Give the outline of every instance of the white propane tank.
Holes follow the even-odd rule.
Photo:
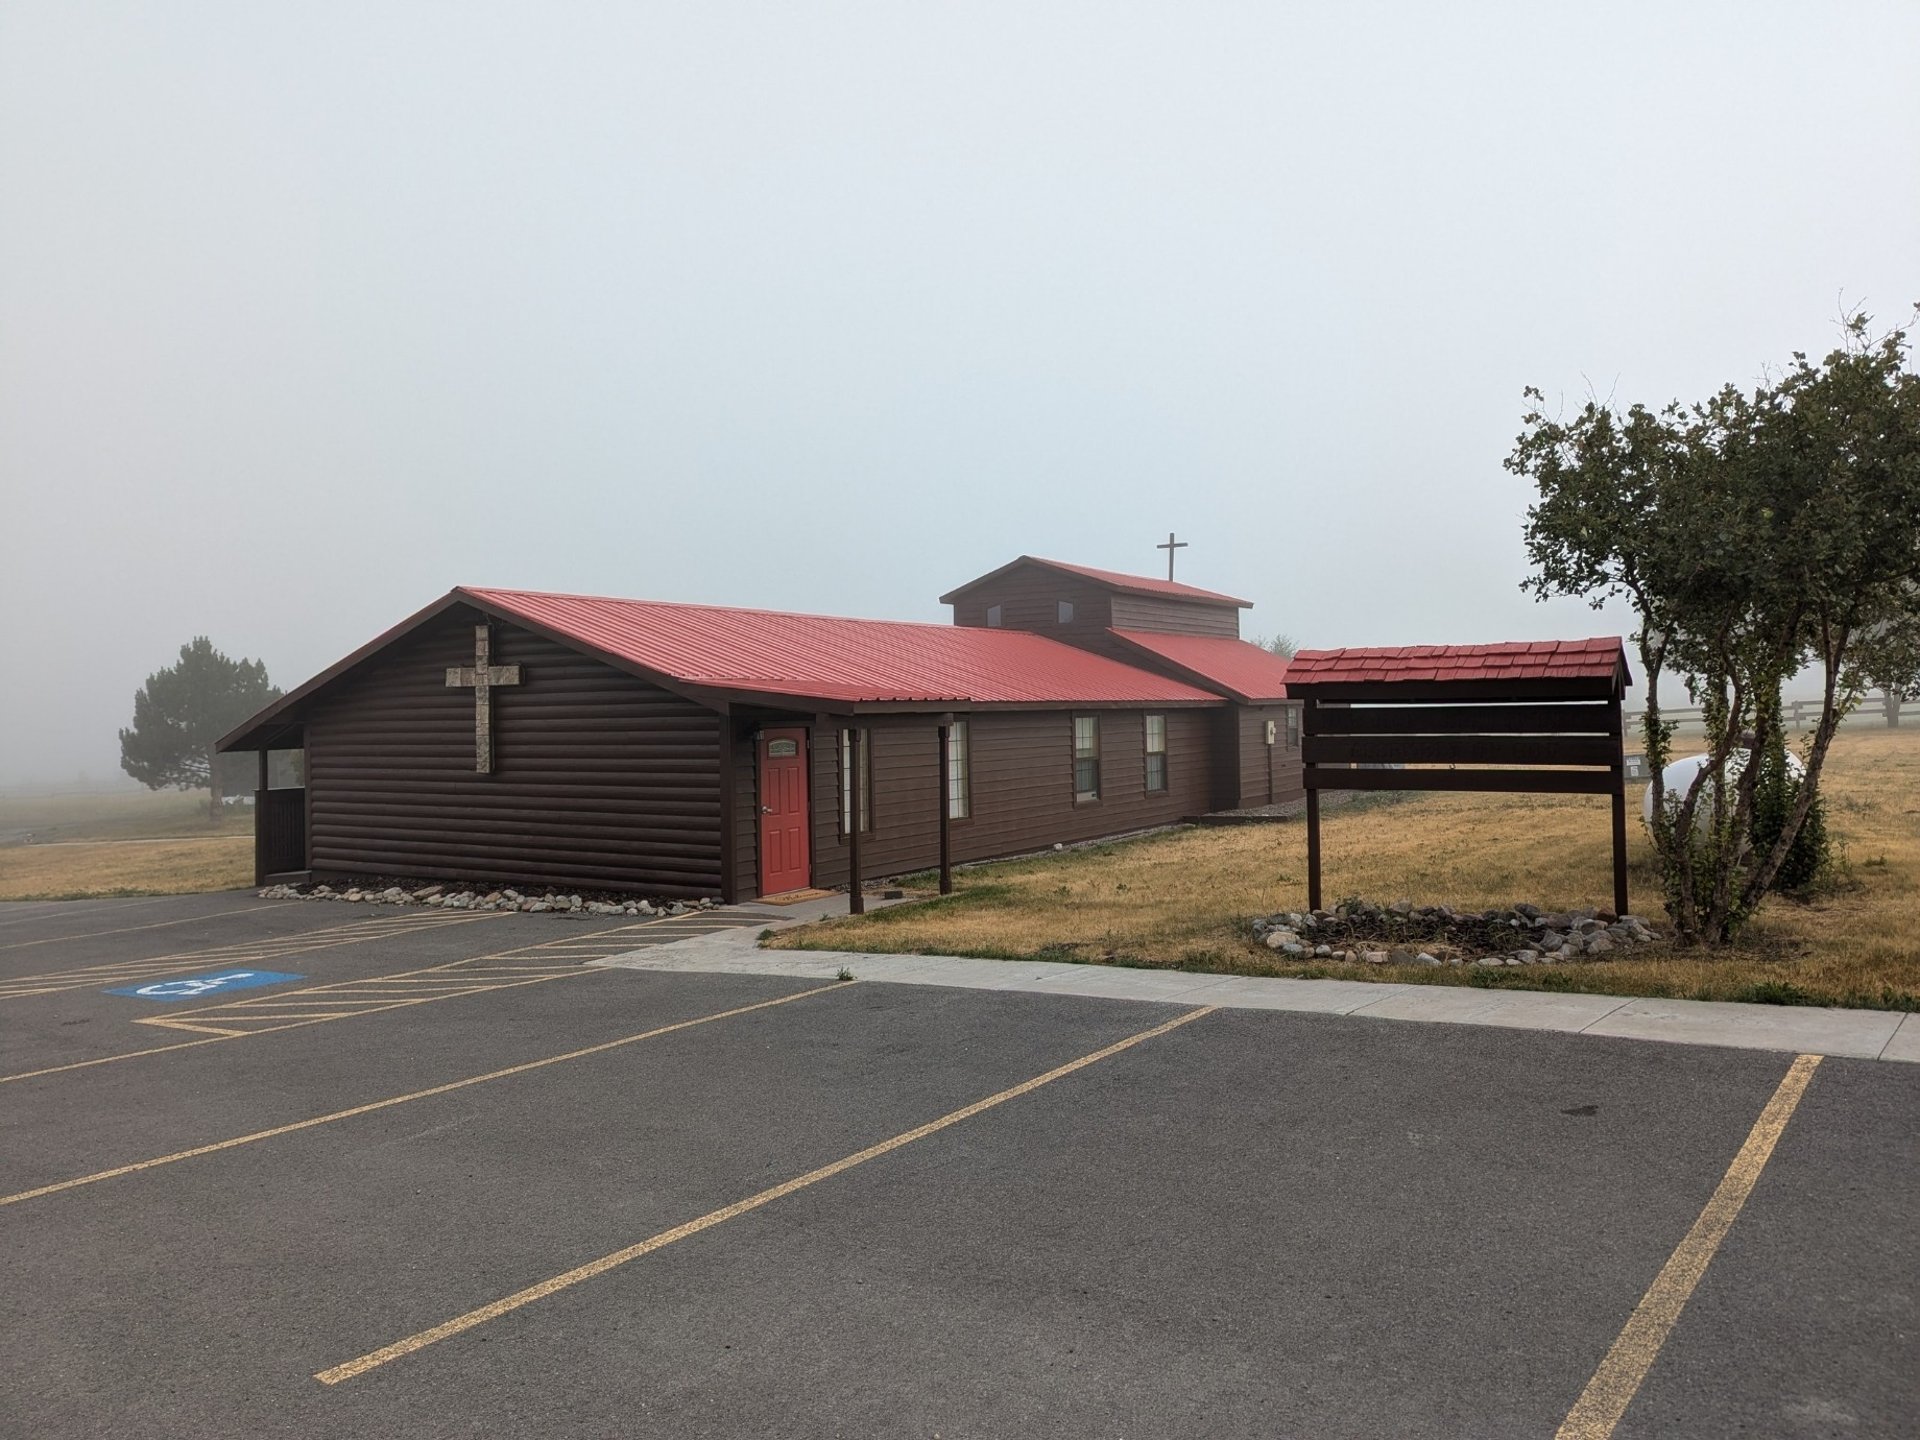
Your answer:
[[[1711,756],[1700,754],[1673,761],[1662,772],[1663,787],[1671,805],[1673,796],[1685,794],[1699,772],[1707,766]],[[1747,758],[1745,750],[1737,750],[1728,760],[1725,769],[1726,783],[1730,791],[1744,770]],[[1705,829],[1710,822],[1711,797],[1704,792],[1695,812],[1695,829]],[[1651,828],[1654,810],[1654,787],[1649,783],[1643,795],[1643,821]],[[1787,771],[1797,781],[1804,776],[1804,765],[1796,754],[1788,751],[1786,758]]]

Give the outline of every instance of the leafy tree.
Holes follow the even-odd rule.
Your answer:
[[[1902,704],[1920,699],[1920,591],[1909,596],[1903,617],[1878,627],[1862,641],[1861,670],[1870,683],[1881,690],[1883,710],[1889,726],[1898,726]]]
[[[1291,635],[1282,633],[1271,636],[1255,637],[1254,643],[1273,654],[1285,659],[1291,659],[1299,647]]]
[[[1898,670],[1899,642],[1920,618],[1920,378],[1911,371],[1905,331],[1872,337],[1864,314],[1846,320],[1844,344],[1817,363],[1798,353],[1783,374],[1747,393],[1729,385],[1701,404],[1625,411],[1590,402],[1569,421],[1544,415],[1538,390],[1506,467],[1535,481],[1540,499],[1528,512],[1525,538],[1536,573],[1522,585],[1537,596],[1582,595],[1597,606],[1611,596],[1626,596],[1638,612],[1636,644],[1647,695],[1644,736],[1656,796],[1652,832],[1670,914],[1682,940],[1715,945],[1729,939],[1778,880],[1817,801],[1821,772],[1834,732],[1880,672]],[[1708,762],[1683,794],[1668,796],[1662,783],[1674,726],[1661,718],[1658,684],[1668,670],[1679,677],[1706,717]],[[1806,744],[1804,779],[1794,786],[1767,758],[1784,750],[1781,686],[1810,662],[1823,674],[1822,713]],[[1756,798],[1766,785],[1763,824],[1755,844]]]
[[[224,777],[212,749],[218,738],[283,693],[271,683],[262,662],[229,659],[202,636],[181,647],[179,663],[154,673],[135,694],[133,727],[119,731],[122,770],[151,788],[210,789],[210,816],[219,819]]]

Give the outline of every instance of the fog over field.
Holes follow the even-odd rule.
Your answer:
[[[1557,398],[1688,399],[1835,340],[1843,305],[1897,322],[1920,295],[1920,5],[1075,5],[101,4],[15,0],[0,11],[0,521],[0,784],[113,776],[134,687],[199,632],[292,685],[459,582],[937,620],[941,591],[1023,552],[1154,574],[1168,529],[1185,538],[1180,577],[1255,600],[1246,628],[1325,645],[1575,636],[1628,628],[1627,614],[1522,598],[1524,482],[1502,470],[1530,382]]]

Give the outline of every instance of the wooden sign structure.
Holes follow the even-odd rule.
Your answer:
[[[1309,907],[1322,909],[1320,791],[1464,791],[1606,795],[1611,797],[1614,913],[1628,914],[1622,696],[1631,679],[1619,636],[1591,640],[1478,646],[1440,646],[1299,651],[1285,677],[1289,698],[1303,700],[1302,753],[1307,805]]]
[[[475,661],[472,667],[445,667],[445,685],[450,688],[469,687],[475,691],[475,772],[485,774],[493,769],[491,730],[491,689],[497,686],[518,686],[521,682],[520,665],[495,666],[491,664],[490,626],[482,624],[475,627]]]

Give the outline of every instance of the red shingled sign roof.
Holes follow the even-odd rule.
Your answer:
[[[1287,659],[1239,638],[1115,629],[1109,632],[1131,645],[1153,655],[1209,686],[1251,704],[1287,699],[1286,678],[1290,667]]]
[[[1569,641],[1514,642],[1486,645],[1454,645],[1301,650],[1294,656],[1287,676],[1290,686],[1392,682],[1486,682],[1579,679],[1611,679],[1617,667],[1625,666],[1623,642],[1617,635]]]
[[[1026,704],[1218,702],[1218,695],[1038,635],[1019,631],[843,618],[724,607],[463,587],[454,594],[670,678],[713,690],[855,703]]]

